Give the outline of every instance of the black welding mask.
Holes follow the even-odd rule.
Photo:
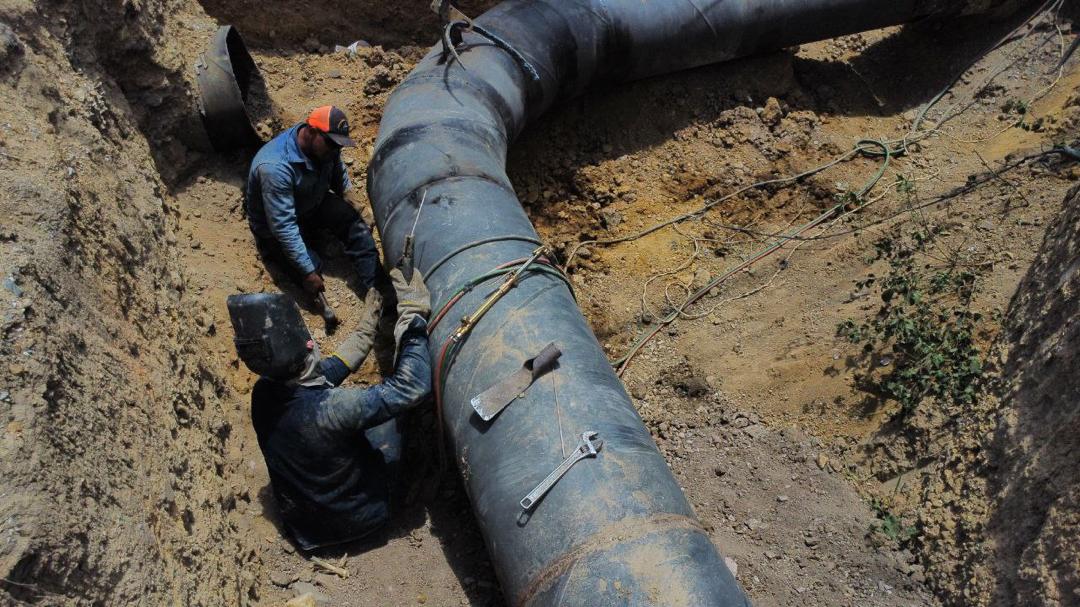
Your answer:
[[[251,371],[262,376],[284,381],[296,378],[304,371],[306,359],[313,346],[313,341],[296,304],[291,298],[282,294],[259,293],[232,295],[227,298],[227,305],[235,334],[234,341],[239,357]]]

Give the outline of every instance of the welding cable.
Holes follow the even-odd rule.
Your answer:
[[[514,260],[500,265],[491,271],[471,279],[455,292],[433,317],[428,326],[428,334],[431,335],[436,327],[454,305],[479,284],[496,277],[508,275],[520,271],[517,281],[525,277],[527,272],[534,272],[551,275],[558,278],[566,284],[572,295],[574,291],[568,279],[555,264],[545,257],[534,257]],[[440,469],[445,469],[445,435],[442,411],[443,407],[443,391],[446,373],[446,369],[453,360],[464,341],[467,333],[456,340],[452,333],[440,347],[433,373],[433,389],[435,397],[435,409],[437,428],[437,436],[440,459]],[[495,293],[497,301],[506,293]]]
[[[646,343],[658,334],[660,330],[678,318],[686,308],[699,300],[709,291],[738,272],[749,267],[779,250],[790,240],[795,239],[806,231],[826,221],[849,205],[846,200],[831,207],[812,220],[788,234],[779,235],[777,240],[756,253],[748,259],[715,278],[688,297],[678,308],[660,321],[654,329],[637,340],[624,356],[612,362],[618,376],[622,376],[631,361]],[[858,142],[855,149],[865,154],[883,159],[879,169],[855,194],[855,199],[860,199],[872,189],[884,175],[893,157],[907,150],[903,147],[893,148],[887,142],[874,139],[865,139]]]
[[[500,265],[496,269],[467,281],[463,286],[456,291],[432,318],[428,325],[428,334],[432,334],[435,328],[457,302],[478,285],[492,278],[510,273],[527,260],[523,258]],[[535,267],[530,267],[528,271],[536,271],[554,276],[563,281],[574,296],[574,291],[572,285],[556,264],[546,258],[540,257],[534,263]]]

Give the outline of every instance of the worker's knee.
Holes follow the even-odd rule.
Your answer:
[[[343,238],[349,248],[361,253],[376,254],[376,245],[370,229],[359,216],[356,221],[347,226],[346,233]]]
[[[349,203],[338,195],[330,194],[325,197],[319,208],[319,222],[327,228],[333,231],[343,232],[357,222],[365,225],[359,212]]]

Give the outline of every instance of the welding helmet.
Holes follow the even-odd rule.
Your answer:
[[[227,298],[227,305],[235,334],[234,341],[239,357],[251,371],[265,377],[284,381],[296,378],[304,371],[307,357],[314,347],[314,343],[294,300],[283,294],[256,293],[232,295]]]

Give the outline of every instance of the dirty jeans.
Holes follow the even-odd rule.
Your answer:
[[[358,212],[345,199],[330,193],[312,210],[297,219],[306,245],[312,232],[325,229],[342,242],[345,252],[357,275],[357,282],[361,295],[374,284],[379,267],[379,257],[371,231]],[[304,278],[287,258],[276,239],[255,234],[256,245],[260,254],[264,259],[284,266],[292,277],[299,282]],[[316,271],[321,273],[322,263],[316,252],[308,245],[308,252],[316,266]]]

